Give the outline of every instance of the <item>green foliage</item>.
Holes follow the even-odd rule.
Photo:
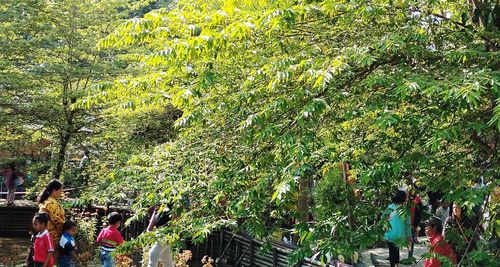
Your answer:
[[[89,167],[84,173],[98,186],[83,195],[86,200],[133,202],[136,219],[143,218],[151,205],[173,203],[178,217],[161,235],[170,243],[189,237],[199,242],[212,231],[224,227],[246,232],[258,238],[269,240],[274,233],[290,227],[301,246],[291,259],[291,264],[314,253],[323,260],[328,255],[352,255],[355,251],[372,245],[383,233],[381,217],[391,194],[410,175],[429,191],[444,191],[446,199],[470,206],[476,205],[498,184],[500,131],[500,96],[498,3],[491,1],[427,1],[405,0],[339,1],[185,0],[168,2],[78,1],[8,1],[0,5],[1,72],[0,77],[0,127],[9,133],[0,143],[12,145],[28,140],[23,135],[43,137],[53,141],[54,174],[60,171],[68,150],[89,146],[95,150]],[[490,186],[473,193],[462,188],[471,186],[480,175]],[[338,164],[347,161],[351,166],[348,185],[341,175]],[[146,234],[125,247],[151,243],[155,234]],[[123,16],[123,12],[137,17],[113,27]],[[472,261],[478,263],[486,254],[471,254]],[[314,221],[306,221],[307,213],[313,214]]]
[[[284,225],[292,224],[301,246],[295,261],[316,251],[322,255],[351,255],[353,251],[371,245],[381,235],[380,217],[394,189],[408,182],[403,178],[408,172],[429,190],[446,192],[448,198],[465,203],[475,202],[476,198],[466,193],[457,193],[456,185],[471,185],[478,175],[495,186],[499,168],[499,97],[498,24],[494,19],[483,25],[470,17],[476,8],[464,2],[450,1],[257,1],[181,1],[172,9],[159,9],[124,23],[99,43],[101,49],[144,49],[127,56],[137,61],[138,74],[98,86],[80,105],[110,104],[114,110],[139,112],[171,105],[183,112],[177,123],[179,137],[129,161],[125,170],[110,179],[114,183],[141,191],[133,205],[139,213],[159,200],[173,201],[181,211],[180,199],[187,195],[191,202],[189,210],[183,210],[171,229],[182,236],[198,238],[217,228],[237,224],[238,228],[257,237],[269,236]],[[301,200],[301,183],[305,178],[318,183],[310,210],[297,210]],[[350,162],[353,185],[346,185],[338,174],[338,162]],[[481,4],[487,14],[496,6],[492,1],[473,1]],[[312,212],[316,217],[314,222],[303,222],[302,212]],[[361,192],[360,198],[355,198],[354,192]]]

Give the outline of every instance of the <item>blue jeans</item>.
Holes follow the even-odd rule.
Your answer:
[[[114,267],[115,265],[115,264],[114,260],[112,256],[112,252],[110,251],[106,251],[101,248],[100,251],[100,259],[103,266],[104,267]]]
[[[76,264],[72,256],[70,255],[60,255],[58,261],[58,267],[76,267]]]

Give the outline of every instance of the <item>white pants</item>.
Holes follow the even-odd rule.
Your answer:
[[[174,266],[171,249],[170,246],[169,246],[165,244],[155,243],[151,249],[149,253],[149,258],[148,267],[158,267],[159,260],[161,260],[163,265],[163,267],[174,267]]]

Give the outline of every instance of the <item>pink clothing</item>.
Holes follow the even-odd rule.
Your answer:
[[[4,171],[5,183],[8,189],[9,188],[15,188],[15,175],[13,170],[11,169],[5,169]]]
[[[115,228],[111,226],[107,226],[109,227],[102,229],[96,240],[99,245],[109,248],[115,248],[124,242],[123,238],[120,232]]]
[[[44,231],[36,235],[36,238],[34,244],[34,254],[33,259],[35,262],[39,262],[44,263],[48,256],[49,256],[49,252],[53,252],[54,250],[52,239],[48,231],[49,230],[44,230]],[[54,262],[54,260],[52,256],[50,256],[50,258],[48,266],[52,266]]]

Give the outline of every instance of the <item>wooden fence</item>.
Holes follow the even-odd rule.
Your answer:
[[[271,243],[271,249],[267,251],[263,250],[264,242],[230,232],[222,229],[222,231],[211,234],[203,244],[195,245],[188,242],[187,248],[193,252],[193,261],[200,261],[206,254],[216,260],[216,266],[253,267],[289,267],[289,257],[293,251],[293,247],[278,243]],[[326,264],[307,258],[294,266],[327,266],[339,266],[341,265]],[[341,266],[350,266],[345,264]]]

